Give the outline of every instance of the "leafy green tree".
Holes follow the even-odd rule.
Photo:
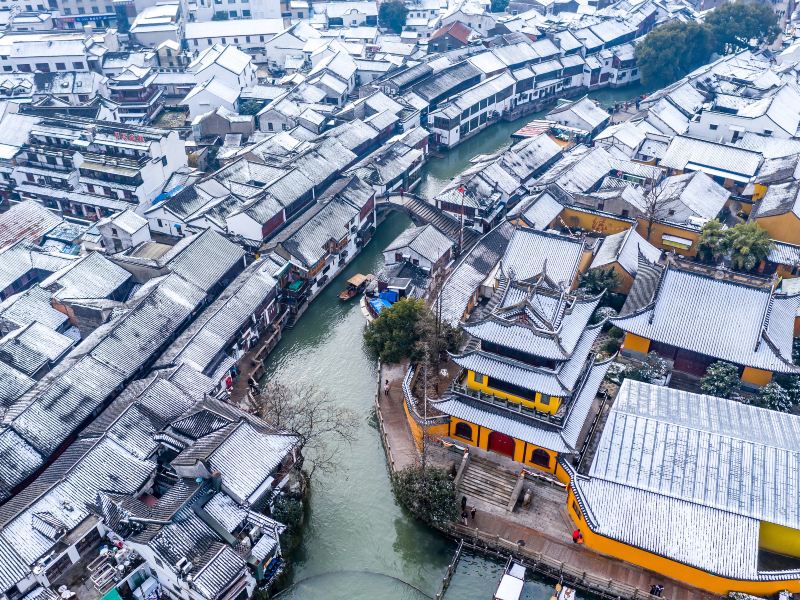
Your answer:
[[[757,44],[772,43],[780,32],[777,15],[768,3],[739,1],[725,3],[711,11],[705,18],[704,24],[713,38],[715,50],[721,54],[733,52],[749,47],[752,40]]]
[[[700,386],[703,392],[707,394],[724,398],[732,398],[739,388],[740,382],[738,372],[738,368],[733,364],[721,361],[717,361],[709,366],[703,378],[701,379]]]
[[[400,33],[405,25],[408,11],[403,1],[399,0],[388,0],[390,1],[380,3],[378,18],[380,26],[396,33]]]
[[[712,34],[707,28],[694,22],[685,22],[672,21],[653,30],[636,46],[635,53],[637,64],[640,70],[642,82],[650,88],[663,87],[675,81],[709,61],[714,47]]]
[[[704,224],[701,231],[699,241],[699,251],[701,260],[708,263],[716,263],[721,259],[725,252],[724,244],[725,230],[721,222],[717,219],[713,219]]]
[[[248,99],[243,101],[239,104],[238,111],[240,115],[255,115],[264,107],[264,102],[256,99]]]
[[[297,530],[302,526],[304,515],[303,505],[301,500],[287,495],[281,494],[274,502],[271,516],[291,529]]]
[[[794,407],[794,403],[788,391],[776,382],[771,382],[759,390],[758,395],[757,405],[768,409],[783,412],[788,412]]]
[[[609,355],[617,353],[620,349],[621,345],[621,340],[613,338],[609,338],[602,344],[602,351]]]
[[[491,0],[490,11],[494,13],[498,13],[505,12],[509,4],[509,0]]]
[[[767,231],[762,228],[755,222],[749,222],[739,224],[725,231],[723,243],[724,247],[729,253],[734,268],[747,271],[754,269],[758,264],[768,256],[772,246],[772,242]]]
[[[444,525],[453,521],[458,517],[455,486],[453,480],[445,469],[430,466],[423,468],[415,465],[406,468],[392,476],[392,486],[397,500],[411,512],[417,518],[430,525]]]
[[[369,323],[364,333],[364,338],[367,348],[379,356],[382,361],[388,363],[396,363],[405,358],[417,358],[419,341],[422,337],[420,326],[427,310],[423,300],[417,299],[404,298],[382,311],[378,317]]]
[[[580,278],[579,287],[591,294],[595,295],[605,291],[609,292],[617,288],[621,283],[620,278],[616,271],[612,268],[606,269],[601,269],[592,269],[584,273]]]

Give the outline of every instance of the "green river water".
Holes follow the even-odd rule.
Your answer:
[[[319,295],[294,328],[285,332],[282,340],[268,360],[266,378],[277,378],[283,382],[311,382],[362,416],[356,442],[342,449],[339,470],[317,477],[311,487],[308,518],[300,548],[293,555],[293,585],[279,596],[288,600],[344,600],[361,599],[414,600],[432,597],[438,590],[441,578],[454,553],[456,545],[413,520],[395,503],[390,488],[384,453],[373,415],[373,398],[376,387],[376,365],[362,347],[362,333],[365,321],[357,302],[343,303],[336,298],[346,279],[356,273],[375,273],[382,265],[382,250],[411,223],[405,216],[392,212],[379,227],[372,241],[344,272]],[[510,134],[538,115],[531,115],[515,122],[500,122],[457,147],[443,158],[431,159],[425,167],[419,194],[432,197],[476,155],[491,152],[510,143]],[[446,597],[450,600],[486,600],[492,597],[503,567],[481,557],[464,555]],[[531,581],[526,587],[524,599],[548,600],[552,593],[552,583]],[[602,103],[631,97],[637,90],[609,90],[596,94]]]

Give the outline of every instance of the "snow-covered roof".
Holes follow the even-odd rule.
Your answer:
[[[615,325],[626,331],[657,342],[698,353],[721,360],[765,370],[786,373],[800,372],[791,360],[794,318],[800,305],[800,296],[776,294],[766,281],[743,283],[728,277],[716,277],[688,263],[670,261],[666,267],[654,267],[662,271],[656,286],[641,295],[642,307],[624,316],[612,319]],[[637,279],[628,298],[639,297],[639,279]]]
[[[800,416],[754,407],[740,402],[663,387],[626,379],[619,390],[601,437],[588,476],[575,476],[572,484],[592,531],[668,558],[725,577],[739,579],[798,578],[797,572],[766,573],[758,569],[759,526],[762,521],[800,530],[800,482],[794,474],[800,469]]]

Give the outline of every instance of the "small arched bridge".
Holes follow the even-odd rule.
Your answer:
[[[417,195],[407,193],[401,194],[395,192],[376,198],[376,211],[398,210],[407,214],[415,225],[431,224],[457,244],[460,238],[461,224],[458,219],[444,212]],[[471,248],[482,235],[467,226],[463,228],[463,247],[462,251]]]

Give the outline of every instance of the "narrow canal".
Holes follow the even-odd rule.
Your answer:
[[[283,382],[310,382],[362,416],[356,442],[341,449],[340,466],[335,472],[322,474],[312,485],[308,519],[301,546],[294,555],[293,585],[280,596],[288,600],[348,600],[357,599],[414,600],[432,597],[437,591],[442,576],[456,546],[410,518],[394,501],[378,432],[373,417],[373,397],[376,386],[376,365],[363,349],[362,334],[365,320],[356,302],[342,303],[336,298],[345,280],[356,273],[375,273],[382,265],[382,250],[411,223],[405,216],[392,212],[380,226],[368,247],[312,304],[293,330],[288,330],[268,361],[265,379],[276,378]],[[510,134],[538,115],[530,115],[516,122],[501,122],[463,143],[445,157],[431,160],[424,168],[423,180],[417,192],[431,197],[478,154],[490,153],[510,143]],[[467,556],[462,561],[447,597],[462,600],[485,600],[492,597],[503,567],[479,557]],[[553,592],[550,584],[534,583],[527,586],[525,597],[530,600],[546,600]],[[628,98],[638,92],[631,90],[603,91],[602,103]]]

